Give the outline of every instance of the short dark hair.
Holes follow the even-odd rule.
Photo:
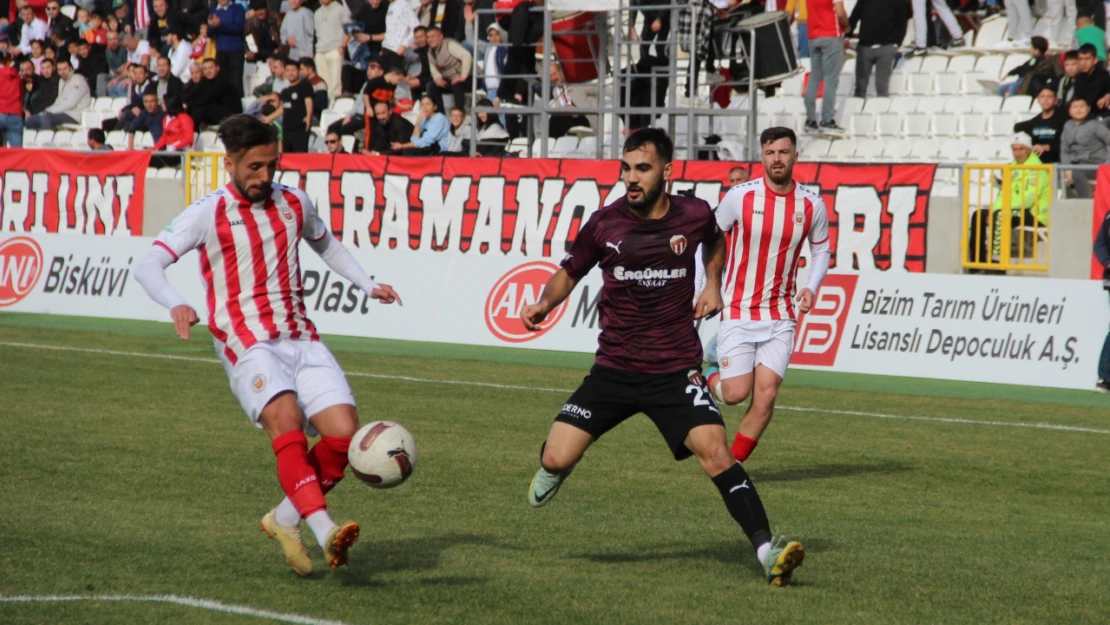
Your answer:
[[[176,116],[184,112],[184,108],[180,97],[176,95],[166,95],[164,99],[164,107],[167,114]]]
[[[1083,43],[1078,49],[1079,54],[1083,55],[1096,56],[1097,58],[1097,50],[1096,46],[1091,43]]]
[[[64,63],[71,66],[72,68],[72,64],[69,58],[60,58],[55,61],[55,65],[60,65]],[[45,59],[43,60],[47,60],[49,59]]]
[[[770,127],[761,132],[760,139],[760,146],[769,144],[784,138],[788,138],[794,146],[797,146],[797,140],[796,133],[792,129],[785,127]]]
[[[252,116],[243,114],[237,114],[226,119],[218,126],[218,135],[228,154],[240,154],[252,148],[274,144],[278,142],[276,129],[272,124],[267,124]]]
[[[414,34],[418,32],[425,32],[429,29],[428,28],[422,25],[414,28],[413,31]]]
[[[57,64],[55,60],[54,59],[46,58],[42,58],[44,59],[40,62],[43,63],[49,63],[56,66]]]
[[[1068,60],[1078,60],[1079,54],[1079,50],[1070,50],[1065,53],[1064,57],[1065,61]]]
[[[1050,92],[1053,96],[1056,96],[1056,91],[1053,87],[1049,86],[1044,86],[1037,92],[1037,96],[1046,91]]]
[[[102,144],[106,142],[106,137],[105,133],[102,129],[98,128],[93,128],[88,131],[87,135],[87,139]]]
[[[1048,42],[1046,38],[1039,36],[1035,36],[1031,38],[1031,47],[1039,51],[1043,55],[1047,52],[1048,48]]]
[[[376,109],[377,105],[382,105],[386,106],[387,111],[392,109],[392,108],[389,102],[382,100],[374,100],[372,104],[372,109]]]
[[[312,69],[314,72],[316,69],[316,65],[312,57],[303,57],[298,62],[301,67]]]
[[[427,32],[438,32],[442,34],[443,31],[438,27],[436,26],[432,26],[427,28]]]
[[[211,63],[216,66],[219,67],[219,62],[214,58],[207,58],[202,61],[202,65],[207,63]]]
[[[263,116],[267,116],[272,114],[277,110],[275,106],[270,102],[266,102],[266,103],[262,105],[260,111]]]
[[[299,67],[299,66],[298,62],[291,59],[286,59],[283,63],[284,66],[287,67],[291,66],[295,67]]]
[[[652,127],[644,127],[636,130],[627,137],[623,146],[623,154],[642,148],[648,144],[653,144],[662,163],[669,163],[673,160],[674,145],[672,140],[663,129]]]

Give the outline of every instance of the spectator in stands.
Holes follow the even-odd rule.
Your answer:
[[[107,35],[107,43],[105,49],[105,57],[108,68],[108,75],[102,84],[98,82],[97,87],[97,93],[110,97],[126,97],[129,81],[128,68],[130,64],[127,49],[121,44],[119,34],[110,30]]]
[[[23,117],[24,82],[17,70],[12,67],[12,59],[7,51],[0,52],[0,129],[3,133],[0,137],[0,147],[21,148],[23,144],[24,116]]]
[[[277,56],[273,56],[267,61],[270,74],[264,81],[254,89],[252,93],[257,99],[274,93],[278,93],[287,86],[284,77],[284,65],[285,57]]]
[[[314,53],[315,22],[312,11],[304,6],[305,0],[289,0],[290,11],[285,14],[280,30],[280,38],[283,44],[289,46],[289,58],[298,58],[312,57]]]
[[[283,139],[283,133],[280,121],[280,113],[278,114],[276,119],[274,119],[274,115],[275,111],[280,111],[280,107],[276,106],[271,102],[266,102],[261,108],[261,120],[272,119],[275,121],[267,122],[275,128],[280,150]]]
[[[328,132],[325,137],[325,144],[327,153],[332,154],[345,154],[347,153],[343,146],[341,138],[339,134],[332,132]]]
[[[35,71],[34,63],[24,55],[19,63],[18,70],[19,75],[23,82],[24,87],[23,92],[23,106],[24,112],[28,107],[32,96],[42,82],[42,78]],[[7,50],[2,52],[7,55]]]
[[[557,108],[572,109],[576,107],[570,92],[565,83],[565,79],[562,69],[557,61],[552,61],[549,67],[550,76],[549,80],[552,90],[550,107]],[[555,138],[566,136],[571,128],[578,127],[591,127],[588,118],[583,115],[575,113],[568,114],[560,113],[550,115],[548,137]]]
[[[122,44],[127,51],[128,61],[133,64],[141,65],[149,69],[150,65],[150,46],[148,42],[140,39],[131,34],[125,33],[120,36]]]
[[[61,3],[57,0],[50,0],[46,5],[46,23],[48,30],[52,30],[56,25],[60,25],[64,29],[68,31],[75,28],[72,19],[61,12]]]
[[[469,145],[473,129],[470,121],[466,116],[464,109],[457,107],[452,107],[449,112],[448,119],[450,124],[448,142],[446,153],[461,155],[465,153],[469,155]]]
[[[104,130],[108,131],[127,128],[135,118],[139,116],[143,109],[143,95],[151,85],[146,67],[133,64],[129,68],[130,80],[128,102],[118,113],[116,119],[104,120],[101,125]]]
[[[361,130],[365,129],[367,122],[366,118],[373,109],[370,94],[370,90],[379,88],[385,82],[381,62],[377,60],[370,60],[367,65],[366,75],[367,79],[360,92],[356,95],[354,104],[346,116],[328,126],[328,132],[335,132],[341,136],[352,135]]]
[[[412,38],[413,42],[412,46],[405,54],[404,63],[408,76],[405,82],[409,88],[413,99],[418,101],[424,93],[424,88],[432,79],[428,56],[429,50],[427,40],[427,28],[420,26],[413,30]]]
[[[232,87],[227,77],[223,74],[217,60],[210,59],[205,61],[202,67],[203,78],[200,82],[199,87],[193,94],[187,89],[183,95],[183,104],[195,123],[214,127],[231,115],[241,113],[241,101],[237,93]]]
[[[1076,79],[1074,98],[1086,100],[1094,116],[1100,116],[1101,112],[1110,106],[1110,76],[1105,67],[1098,61],[1096,47],[1088,43],[1079,47],[1079,73]]]
[[[82,111],[88,109],[91,99],[89,89],[84,77],[76,74],[68,60],[58,60],[57,67],[59,78],[58,94],[54,103],[45,109],[44,113],[28,117],[24,126],[33,129],[51,129],[63,124],[79,124],[79,120]]]
[[[388,3],[384,0],[368,0],[367,4],[357,11],[354,16],[355,22],[362,24],[362,31],[355,36],[358,45],[355,53],[352,57],[352,62],[357,70],[364,71],[366,63],[371,59],[379,58],[382,46],[386,36],[386,19],[388,12]]]
[[[127,34],[136,35],[134,24],[134,17],[130,5],[127,0],[113,0],[112,6],[116,23],[116,29],[122,34]]]
[[[267,117],[263,117],[263,121],[270,123],[280,117],[283,131],[283,153],[304,153],[308,150],[313,114],[313,89],[307,81],[301,79],[298,62],[289,59],[285,63],[285,77],[289,84],[278,96],[283,107]]]
[[[344,24],[351,21],[351,15],[344,4],[335,0],[321,0],[321,5],[314,15],[316,38],[317,38],[315,60],[319,74],[323,77],[329,88],[329,96],[334,99],[342,94],[342,80],[343,51],[349,40],[343,28]]]
[[[167,54],[171,66],[170,73],[176,77],[182,82],[189,80],[189,67],[192,62],[191,57],[193,50],[191,43],[184,39],[184,32],[180,26],[175,26],[168,29],[166,34]]]
[[[28,4],[20,8],[19,16],[21,21],[21,26],[19,36],[19,48],[23,54],[31,54],[31,42],[37,40],[46,40],[49,32],[47,28],[46,22],[35,17],[33,8]]]
[[[506,153],[506,149],[509,138],[509,134],[500,122],[498,116],[480,112],[475,114],[475,124],[477,128],[477,138],[478,144],[476,150],[480,156],[502,156]],[[477,103],[477,107],[492,107],[492,102],[487,98],[482,98]]]
[[[748,171],[741,167],[737,166],[730,169],[728,173],[728,178],[727,180],[729,188],[745,183],[750,179],[750,175]]]
[[[453,96],[454,106],[465,106],[466,96],[471,90],[470,72],[473,68],[473,56],[457,41],[445,38],[438,27],[427,28],[428,53],[429,67],[433,80],[425,86],[426,92],[442,104],[443,91],[449,91]]]
[[[248,49],[245,53],[245,59],[252,62],[265,61],[275,54],[281,45],[280,29],[281,25],[279,16],[268,11],[266,0],[251,0],[251,11],[247,14],[246,31],[253,39],[257,52]]]
[[[914,48],[909,52],[909,56],[919,56],[927,53],[927,19],[930,14],[925,5],[930,4],[949,33],[951,41],[948,47],[958,48],[966,46],[963,36],[963,32],[951,9],[945,0],[912,0],[914,20],[915,42]],[[810,29],[813,25],[813,5],[817,0],[809,0]],[[1017,0],[1022,3],[1027,0]],[[899,2],[890,2],[891,5]]]
[[[1061,151],[1060,164],[1102,164],[1107,162],[1107,151],[1110,147],[1110,129],[1098,121],[1091,118],[1091,108],[1085,99],[1077,98],[1069,104],[1069,119],[1066,123],[1061,134]],[[1094,176],[1094,171],[1065,170],[1065,176],[1074,188],[1079,198],[1092,198],[1090,181]]]
[[[148,132],[154,141],[159,141],[163,132],[163,124],[164,112],[155,93],[149,91],[142,96],[142,108],[139,114],[125,127],[128,136],[127,147],[128,151],[134,149],[134,142],[136,134],[140,132]]]
[[[389,0],[390,4],[386,16],[386,36],[382,43],[382,61],[383,67],[393,66],[404,67],[403,57],[408,49],[414,45],[414,31],[420,24],[415,12],[407,0]]]
[[[77,11],[74,23],[79,38],[85,38],[86,34],[92,27],[92,20],[90,10],[85,8],[79,8]]]
[[[480,20],[477,13],[478,7],[477,0],[461,0],[461,14],[458,20],[458,26],[453,29],[446,15],[443,22],[440,26],[446,36],[460,42],[467,50],[476,56],[484,54],[486,43],[482,36],[483,32],[479,29],[484,22]],[[448,8],[459,5],[455,3],[448,3]],[[477,43],[477,49],[475,50],[473,41]],[[664,13],[669,15],[669,11]]]
[[[843,134],[844,130],[835,122],[835,108],[840,69],[843,63],[843,28],[847,26],[848,18],[841,0],[808,0],[808,33],[812,68],[804,98],[806,113],[805,132],[816,133]],[[823,80],[824,84],[820,123],[817,116],[816,102],[818,90]]]
[[[1093,18],[1088,15],[1080,15],[1076,20],[1076,26],[1075,37],[1080,48],[1086,44],[1092,45],[1096,50],[1097,56],[1100,61],[1105,64],[1107,60],[1106,45],[1105,43],[1106,35],[1105,31],[1094,24]]]
[[[1007,31],[1008,44],[1018,49],[1028,47],[1032,34],[1034,23],[1029,0],[1005,0],[1006,13],[1008,22]]]
[[[486,46],[483,74],[484,87],[487,94],[496,94],[500,83],[499,76],[503,73],[508,50],[500,45],[503,40],[502,31],[499,25],[494,22],[487,28],[487,37],[490,45]]]
[[[95,85],[106,84],[109,74],[109,69],[104,46],[96,45],[90,45],[85,39],[77,39],[76,44],[76,55],[79,65],[76,71],[85,77],[87,83],[91,86]]]
[[[147,40],[152,50],[165,55],[170,48],[167,37],[168,33],[172,28],[180,28],[184,26],[184,16],[179,16],[180,12],[173,12],[169,10],[168,0],[153,0],[152,6],[153,10],[147,30]]]
[[[108,30],[106,26],[106,17],[101,11],[92,12],[91,22],[89,30],[85,33],[84,38],[91,43],[98,43],[104,45],[108,42]]]
[[[890,78],[893,72],[896,49],[904,39],[908,17],[906,3],[886,0],[859,0],[855,6],[849,19],[848,33],[854,32],[858,23],[860,25],[855,76],[855,97],[866,98],[873,67],[876,75],[876,92],[879,97],[889,97]]]
[[[174,151],[183,151],[193,146],[195,129],[194,122],[184,109],[179,98],[172,96],[165,98],[166,113],[162,121],[163,128],[161,137],[153,147],[153,151],[165,150]]]
[[[998,95],[1004,97],[1014,95],[1033,95],[1039,92],[1042,87],[1052,87],[1058,79],[1062,71],[1055,58],[1048,55],[1048,40],[1042,37],[1036,36],[1031,38],[1030,58],[1027,62],[1008,71],[1007,76],[1013,76],[1014,80],[1001,84],[998,88]]]
[[[1102,278],[1104,290],[1110,293],[1110,212],[1108,212],[1098,230],[1094,245],[1094,255],[1103,268]],[[1098,381],[1096,385],[1096,391],[1105,393],[1110,392],[1110,333],[1108,333],[1101,351],[1098,367]]]
[[[808,15],[806,5],[806,0],[787,0],[784,10],[788,16],[788,23],[797,22],[797,40],[799,58],[809,58],[808,35]]]
[[[36,73],[40,71],[39,68],[43,59],[45,58],[45,45],[43,41],[39,40],[31,41],[31,53],[30,58],[36,69]]]
[[[1032,149],[1043,163],[1058,163],[1060,158],[1060,141],[1063,128],[1068,119],[1068,115],[1058,104],[1055,92],[1051,87],[1044,87],[1037,96],[1037,101],[1043,111],[1031,119],[1015,124],[1014,129],[1015,133],[1026,133],[1032,137]]]
[[[210,13],[210,6],[211,0],[179,0],[176,4],[177,8],[172,10],[180,10],[185,21],[185,31],[193,36],[194,47],[196,47],[196,36],[201,30],[203,26],[206,30],[207,24],[207,20]]]
[[[175,97],[180,99],[183,91],[184,85],[181,80],[172,74],[170,70],[171,66],[168,57],[163,56],[158,58],[156,75],[153,80],[153,88],[160,102],[164,102],[167,97]]]
[[[112,146],[106,144],[106,136],[103,130],[99,128],[93,128],[88,130],[86,143],[89,149],[90,150],[95,152],[104,151],[112,151],[114,150]]]
[[[300,75],[313,89],[313,99],[315,115],[318,120],[321,112],[327,109],[329,104],[328,87],[324,79],[317,74],[314,60],[310,57],[304,57],[299,60]]]
[[[373,108],[374,116],[370,125],[370,136],[367,142],[368,149],[364,150],[364,153],[374,155],[394,155],[399,153],[392,148],[393,143],[404,143],[410,140],[414,133],[414,125],[399,115],[395,115],[389,102],[374,102]]]
[[[415,156],[436,155],[446,150],[448,142],[449,126],[447,118],[438,111],[436,101],[426,94],[421,100],[421,109],[417,119],[416,130],[408,142],[395,142],[391,144],[391,148],[407,156]]]
[[[1057,98],[1059,102],[1066,104],[1070,102],[1074,97],[1076,82],[1079,71],[1079,54],[1077,50],[1070,50],[1064,56],[1064,75],[1057,87]]]
[[[193,38],[193,50],[190,57],[193,61],[199,64],[207,60],[216,58],[216,45],[214,40],[207,35],[208,25],[205,23],[199,26],[199,30]]]
[[[57,97],[60,79],[56,72],[56,65],[54,60],[44,59],[41,67],[42,73],[40,82],[30,96],[24,115],[25,119],[33,115],[39,115],[45,112],[55,101]]]
[[[234,90],[236,97],[241,97],[243,90],[243,75],[246,45],[245,40],[245,28],[246,20],[245,11],[242,5],[225,0],[218,0],[217,6],[212,9],[207,20],[209,34],[216,40],[216,60],[221,73],[226,77],[226,83]]]
[[[1006,219],[999,214],[1004,206],[1002,193],[998,194],[990,209],[979,209],[972,217],[972,224],[968,234],[968,249],[972,256],[971,261],[983,263],[999,257],[1001,242],[1000,232],[1002,227],[1016,228],[1022,226],[1048,227],[1048,213],[1052,197],[1051,181],[1047,171],[1014,169],[1010,185],[1010,219]],[[1038,165],[1042,164],[1033,150],[1030,136],[1018,132],[1011,141],[1013,157],[1010,165]],[[991,246],[991,256],[986,255],[988,242]]]

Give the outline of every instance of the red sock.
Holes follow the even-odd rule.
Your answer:
[[[732,445],[731,450],[736,460],[742,462],[746,461],[754,450],[758,443],[756,439],[750,438],[738,432]]]
[[[344,437],[322,436],[320,440],[313,446],[308,455],[308,462],[319,478],[321,491],[325,494],[331,490],[344,476],[345,469],[348,463],[348,449],[351,441],[351,437]]]
[[[306,518],[313,513],[327,508],[316,472],[309,462],[307,450],[307,439],[302,431],[290,431],[273,440],[272,444],[277,460],[277,470],[280,484],[302,518]]]

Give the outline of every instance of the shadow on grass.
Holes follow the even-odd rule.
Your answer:
[[[570,558],[586,560],[601,564],[630,564],[651,562],[688,560],[692,562],[714,561],[729,565],[740,566],[756,575],[763,575],[763,569],[757,561],[750,544],[741,537],[735,540],[688,549],[683,549],[675,545],[662,545],[633,552],[586,553],[569,555]],[[807,555],[831,550],[832,542],[811,536],[810,538],[798,538],[805,546]]]
[[[899,473],[914,470],[911,465],[899,462],[888,461],[875,463],[839,463],[790,467],[762,471],[757,468],[750,472],[757,486],[761,483],[772,482],[785,482],[848,477],[871,474],[882,475]]]
[[[339,571],[343,586],[385,586],[384,582],[373,578],[379,573],[435,571],[441,567],[443,551],[461,545],[501,546],[490,537],[470,534],[447,534],[447,535],[395,540],[388,539],[372,540],[362,540],[352,552],[348,566]],[[427,585],[462,586],[485,583],[485,579],[480,577],[442,576],[423,579],[419,583]]]

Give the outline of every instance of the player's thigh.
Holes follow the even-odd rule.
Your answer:
[[[718,334],[717,352],[721,378],[726,383],[730,379],[750,374],[755,366],[757,342],[740,327],[722,324]]]
[[[230,368],[229,379],[231,390],[250,419],[258,427],[264,427],[260,420],[265,409],[281,396],[290,395],[283,399],[279,407],[271,410],[266,414],[269,418],[290,400],[296,406],[297,399],[295,394],[297,389],[294,377],[294,358],[289,354],[277,348],[269,342],[255,344],[246,350]],[[287,406],[280,413],[287,416]],[[298,411],[297,418],[301,418]]]
[[[755,354],[755,364],[767,368],[761,375],[757,366],[755,370],[755,390],[760,391],[767,391],[769,387],[776,390],[785,377],[793,349],[795,330],[791,327],[776,332],[770,339],[759,344]]]
[[[552,427],[551,434],[561,433],[561,440],[555,444],[549,439],[545,453],[565,452],[571,455],[577,448],[579,457],[586,449],[580,445],[583,440],[593,442],[637,412],[636,387],[591,372],[561,408]],[[568,427],[584,432],[588,437],[570,436]],[[560,460],[578,460],[569,456]]]
[[[348,414],[353,420],[353,425],[357,427],[357,414],[353,395],[344,373],[330,351],[320,341],[288,341],[289,346],[297,351],[297,363],[295,371],[295,382],[299,401],[305,413],[310,419],[314,427],[321,420],[343,419],[343,414]],[[329,412],[329,408],[347,406]],[[322,415],[321,419],[315,418]]]
[[[703,377],[695,370],[696,375],[675,374],[643,388],[641,393],[640,408],[653,422],[663,437],[676,460],[688,458],[693,452],[686,444],[686,440],[691,431],[702,426],[719,426],[723,433],[724,421]]]

